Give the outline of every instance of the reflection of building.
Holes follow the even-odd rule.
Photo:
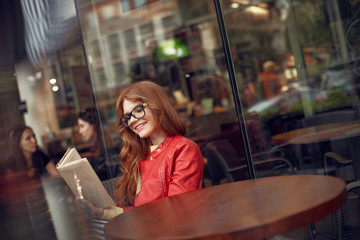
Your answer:
[[[216,47],[212,25],[205,22],[199,26],[194,23],[188,26],[186,21],[187,7],[175,0],[167,1],[100,1],[92,5],[85,1],[79,1],[79,13],[85,42],[85,46],[93,83],[96,87],[96,91],[103,91],[110,88],[117,88],[139,78],[153,78],[158,77],[161,84],[167,84],[178,77],[168,70],[176,68],[181,78],[184,74],[201,70],[209,64],[214,65],[214,61],[206,59],[212,59],[213,52]],[[187,59],[186,55],[175,58],[170,57],[172,49],[168,48],[167,53],[169,57],[160,56],[158,50],[165,41],[179,41],[192,57]],[[186,87],[182,87],[186,93]]]
[[[67,146],[76,131],[76,113],[89,105],[96,105],[106,117],[100,121],[117,137],[117,117],[114,110],[115,101],[122,87],[132,81],[149,77],[158,82],[171,93],[177,93],[177,108],[189,128],[188,135],[200,144],[205,143],[207,137],[238,126],[242,121],[239,116],[248,117],[246,110],[251,107],[255,100],[249,100],[245,105],[247,83],[254,83],[262,69],[261,64],[268,59],[276,61],[280,68],[277,73],[293,85],[293,93],[276,96],[277,102],[267,101],[261,102],[258,107],[264,109],[258,113],[267,137],[278,131],[287,131],[298,124],[299,116],[303,117],[303,106],[312,107],[314,97],[318,92],[310,82],[327,72],[328,63],[334,60],[344,60],[335,47],[339,45],[335,37],[342,34],[335,25],[339,23],[353,30],[346,33],[351,48],[357,46],[357,37],[356,33],[358,17],[354,15],[355,22],[348,21],[327,23],[323,11],[324,1],[281,1],[221,0],[229,41],[223,45],[213,0],[34,0],[23,2],[43,2],[72,3],[74,16],[64,23],[73,30],[61,36],[55,48],[47,46],[44,64],[28,71],[29,64],[21,70],[16,66],[16,83],[11,71],[10,77],[11,87],[1,89],[3,124],[1,151],[7,146],[6,129],[13,124],[13,119],[23,121],[16,100],[26,101],[27,111],[24,115],[25,122],[33,127],[39,137],[46,139],[46,126],[49,125],[55,136],[52,146],[61,154],[62,148]],[[223,101],[224,91],[215,84],[218,76],[225,84],[230,102]],[[257,141],[246,143],[246,137],[242,136],[244,144],[234,141],[239,150],[248,145],[252,148],[259,145]],[[50,79],[56,74],[59,91],[52,93]],[[243,109],[233,107],[231,94],[241,99]],[[232,54],[230,64],[225,59],[224,48],[227,44]],[[229,82],[229,65],[234,64],[235,81]],[[354,10],[359,8],[359,1],[347,1]],[[34,29],[40,32],[40,22],[35,20]],[[0,71],[1,83],[5,81],[4,73]],[[47,13],[61,13],[58,8]],[[41,78],[36,77],[38,72],[43,73]],[[75,15],[75,2],[79,16]],[[78,26],[78,17],[81,24],[81,32]],[[344,83],[350,78],[341,77]],[[246,125],[247,132],[252,133],[250,128]],[[333,6],[329,5],[330,10],[336,10]],[[309,92],[310,103],[306,101]],[[299,91],[295,91],[300,82]],[[339,101],[343,101],[345,97],[340,97]],[[9,32],[9,28],[2,32]]]
[[[169,86],[169,92],[180,90],[187,99],[194,100],[192,86],[204,75],[213,74],[218,68],[214,56],[215,50],[219,49],[218,44],[219,39],[215,39],[214,28],[217,23],[216,18],[191,20],[199,14],[206,14],[210,13],[209,4],[201,2],[201,8],[195,7],[189,8],[184,2],[175,0],[161,1],[156,0],[150,1],[111,1],[100,1],[90,4],[86,1],[79,1],[78,10],[82,28],[85,47],[93,88],[97,97],[99,106],[104,108],[109,116],[115,116],[114,109],[115,100],[121,87],[126,85],[133,81],[145,79],[150,79],[164,86]],[[201,12],[191,12],[201,9]]]
[[[180,19],[176,11],[178,6],[176,1],[100,1],[94,5],[90,5],[85,1],[79,3],[79,13],[82,18],[82,26],[85,42],[85,46],[87,53],[87,57],[90,64],[93,83],[98,91],[114,88],[127,84],[134,75],[138,75],[141,71],[147,73],[148,77],[155,77],[153,66],[146,56],[151,56],[160,42],[173,37],[172,31],[176,26],[180,25]]]

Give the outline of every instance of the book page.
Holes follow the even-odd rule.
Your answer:
[[[67,158],[71,160],[69,163],[66,159],[57,168],[60,174],[69,187],[76,197],[83,198],[90,202],[95,206],[104,208],[115,205],[115,203],[104,187],[99,178],[90,164],[86,158],[76,159],[73,156],[79,155],[75,149],[76,154],[72,154],[71,158]]]
[[[57,166],[58,169],[61,168],[69,167],[73,165],[80,164],[78,163],[84,161],[84,159],[76,159],[78,160],[73,160],[69,162],[66,162],[62,164],[59,166]]]
[[[57,166],[58,167],[66,163],[70,163],[69,162],[81,159],[81,157],[80,155],[75,148],[68,148],[64,155],[58,163]]]

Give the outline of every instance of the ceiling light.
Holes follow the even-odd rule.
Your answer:
[[[52,87],[52,91],[57,92],[59,89],[59,87],[55,85],[55,86]]]
[[[54,84],[58,81],[54,78],[52,78],[49,80],[50,84]]]
[[[39,71],[35,73],[35,75],[37,79],[41,79],[42,75],[42,73],[43,72]]]
[[[35,80],[36,80],[34,76],[30,75],[28,77],[27,75],[27,80],[29,80],[31,82],[35,82]]]

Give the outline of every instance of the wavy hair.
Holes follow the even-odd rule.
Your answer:
[[[96,135],[96,139],[93,145],[92,146],[91,151],[94,155],[94,157],[99,157],[101,153],[101,148],[102,142],[101,137],[103,137],[104,138],[106,147],[107,146],[112,146],[113,144],[112,140],[109,135],[107,131],[101,129],[100,122],[101,119],[104,119],[100,112],[97,111],[95,107],[90,107],[85,109],[85,110],[78,113],[78,118],[94,126],[95,128]],[[103,136],[102,135],[103,132]]]
[[[10,145],[10,153],[16,162],[14,163],[9,163],[11,164],[19,170],[23,170],[27,169],[27,165],[25,155],[24,157],[23,151],[20,145],[20,143],[23,133],[28,129],[32,131],[33,131],[31,127],[23,125],[18,125],[13,128],[9,133]],[[37,161],[33,161],[33,166],[36,171],[36,174],[40,174],[43,168],[42,163],[42,162]]]
[[[185,135],[186,131],[185,125],[172,105],[166,91],[160,86],[150,81],[144,81],[140,82],[137,82],[128,87],[123,90],[118,98],[116,105],[116,109],[118,120],[118,127],[120,135],[123,140],[123,146],[120,155],[122,166],[121,164],[122,177],[117,181],[115,195],[122,207],[133,206],[136,193],[138,178],[139,177],[138,166],[139,162],[149,156],[151,143],[150,138],[141,138],[131,130],[123,125],[120,119],[124,115],[123,104],[124,100],[131,101],[139,101],[147,104],[146,109],[151,111],[156,121],[159,125],[161,129],[171,136],[178,135]]]
[[[20,148],[20,143],[23,132],[28,129],[32,131],[33,131],[30,127],[22,125],[19,125],[15,127],[9,132],[10,144],[10,150],[11,154],[15,156],[19,156],[21,159],[25,159],[24,155],[23,157],[23,152],[21,146]]]

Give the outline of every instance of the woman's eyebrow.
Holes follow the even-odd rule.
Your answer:
[[[129,112],[124,112],[123,116],[124,114],[124,116],[129,114],[132,110]]]
[[[138,104],[140,105],[137,105],[133,108],[132,109],[130,112],[124,112],[124,116],[125,115],[131,114],[129,113],[131,112],[135,109],[142,105],[143,104]]]

